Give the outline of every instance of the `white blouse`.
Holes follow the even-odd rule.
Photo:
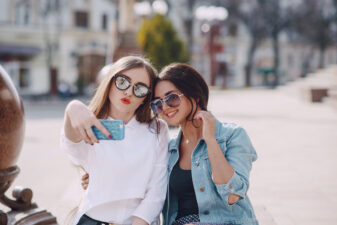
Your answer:
[[[101,140],[93,145],[87,144],[83,141],[76,143],[72,142],[65,136],[63,131],[61,135],[61,147],[68,155],[74,164],[82,166],[89,175],[89,185],[83,197],[80,207],[73,220],[73,224],[77,224],[81,216],[85,214],[94,219],[107,222],[119,224],[132,224],[133,216],[141,218],[150,224],[157,221],[163,206],[166,194],[167,180],[168,145],[169,137],[168,128],[165,122],[159,120],[160,128],[159,134],[149,128],[147,124],[138,122],[134,116],[125,126],[125,138],[119,141],[113,140]]]

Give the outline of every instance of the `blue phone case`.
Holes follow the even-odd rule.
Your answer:
[[[120,120],[100,120],[101,124],[111,133],[112,137],[111,139],[107,137],[94,126],[92,128],[93,132],[97,138],[97,139],[102,140],[123,140],[124,138],[125,126],[124,121]]]

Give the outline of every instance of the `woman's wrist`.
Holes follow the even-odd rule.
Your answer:
[[[217,144],[217,142],[214,136],[210,136],[212,137],[208,137],[204,138],[205,143],[206,141],[207,146],[212,146]]]
[[[134,217],[132,225],[149,225],[146,221],[139,217],[135,216]]]

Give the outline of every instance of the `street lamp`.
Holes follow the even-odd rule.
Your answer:
[[[222,21],[226,20],[228,16],[228,12],[226,8],[222,7],[210,6],[201,6],[196,9],[195,16],[200,20],[214,21],[215,20]]]
[[[147,1],[139,2],[135,3],[134,8],[135,13],[140,16],[148,16],[152,14],[152,13],[156,13],[164,15],[167,13],[168,9],[168,7],[165,1],[161,0],[157,0],[153,2],[152,5]]]
[[[168,11],[168,7],[166,2],[162,0],[157,0],[153,2],[152,7],[154,11],[154,12],[158,13],[162,15],[166,15],[167,11]]]
[[[207,52],[208,50],[210,61],[210,85],[214,85],[215,83],[215,75],[216,62],[215,57],[216,53],[222,51],[222,45],[219,45],[215,43],[215,39],[219,34],[219,22],[222,21],[226,20],[228,16],[228,12],[226,8],[222,7],[210,6],[201,6],[196,9],[195,14],[196,18],[201,21],[207,21],[202,24],[201,29],[202,32],[208,35]]]

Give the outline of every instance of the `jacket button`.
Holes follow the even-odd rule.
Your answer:
[[[196,166],[199,166],[199,162],[197,160],[195,163]]]
[[[204,192],[204,188],[202,187],[198,190],[200,190],[200,192]]]
[[[206,215],[210,214],[209,213],[209,211],[207,210],[203,213]]]
[[[229,189],[232,189],[234,187],[231,185],[230,184]]]

